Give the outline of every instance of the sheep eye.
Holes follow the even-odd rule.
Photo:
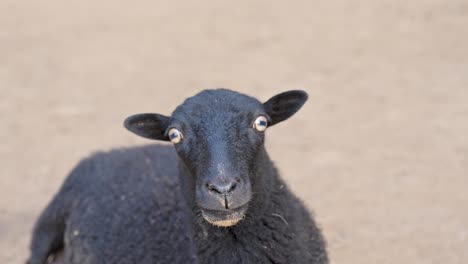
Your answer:
[[[264,116],[258,116],[253,124],[253,126],[257,131],[262,132],[266,130],[267,126],[267,118]]]
[[[176,128],[172,128],[171,130],[170,128],[168,135],[171,142],[175,144],[179,143],[183,138],[183,134],[177,129]]]

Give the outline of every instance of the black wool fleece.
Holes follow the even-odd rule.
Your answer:
[[[186,100],[169,116],[151,113],[132,115],[125,120],[125,127],[137,135],[154,140],[172,141],[173,145],[153,145],[115,150],[105,153],[98,153],[82,161],[71,173],[55,197],[39,218],[34,229],[29,264],[44,263],[54,258],[65,263],[276,263],[328,263],[325,242],[318,227],[304,205],[286,186],[266,151],[264,145],[266,131],[271,127],[289,118],[298,111],[307,100],[307,93],[298,90],[288,91],[274,96],[263,103],[252,97],[226,89],[205,90]]]

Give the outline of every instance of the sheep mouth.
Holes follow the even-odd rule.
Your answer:
[[[227,210],[216,210],[202,209],[201,212],[204,219],[211,224],[216,226],[223,227],[228,227],[236,225],[240,221],[245,218],[245,214],[247,210],[247,205],[244,205],[238,208]]]

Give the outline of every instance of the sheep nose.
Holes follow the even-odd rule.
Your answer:
[[[237,186],[237,181],[232,181],[230,182],[216,183],[212,183],[208,182],[206,185],[206,187],[210,192],[214,192],[219,194],[223,194],[224,195],[229,193],[235,190]]]

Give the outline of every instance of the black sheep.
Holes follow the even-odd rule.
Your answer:
[[[30,263],[43,263],[48,256],[63,248],[65,263],[322,263],[328,263],[324,241],[318,228],[304,206],[288,189],[280,178],[264,147],[265,129],[285,120],[299,110],[307,99],[307,93],[300,91],[290,91],[276,95],[263,104],[251,97],[224,89],[204,91],[188,99],[174,111],[171,117],[158,114],[140,114],[128,117],[124,124],[130,131],[147,138],[174,142],[176,153],[165,146],[153,146],[119,150],[98,154],[82,162],[70,175],[57,195],[36,224],[32,242]]]

